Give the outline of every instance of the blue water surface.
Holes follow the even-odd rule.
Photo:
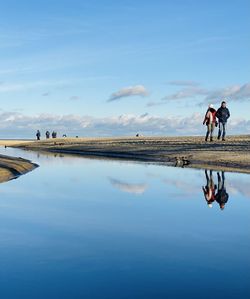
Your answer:
[[[105,298],[110,299],[145,298],[250,298],[250,175],[228,173],[224,173],[224,188],[228,196],[223,210],[215,200],[210,204],[206,202],[202,187],[206,188],[207,182],[204,170],[183,169],[143,163],[101,159],[93,159],[74,156],[44,154],[8,148],[1,148],[0,153],[27,158],[41,165],[37,169],[17,179],[0,184],[0,298],[52,299],[86,299]],[[217,193],[219,184],[217,172],[207,172],[211,180],[211,174]]]

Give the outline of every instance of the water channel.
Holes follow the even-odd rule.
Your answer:
[[[27,158],[40,165],[37,169],[23,176],[0,185],[0,297],[4,299],[17,298],[89,299],[163,298],[250,298],[250,175],[167,167],[162,165],[114,160],[85,158],[79,156],[39,153],[8,148],[0,148],[0,154]]]

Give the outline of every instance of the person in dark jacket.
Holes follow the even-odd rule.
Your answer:
[[[39,130],[37,130],[36,136],[38,141],[39,139],[40,141],[40,138],[41,134]]]
[[[221,173],[217,172],[218,182],[218,190],[216,196],[215,194],[215,199],[216,201],[219,205],[221,210],[223,210],[225,208],[225,204],[227,203],[229,196],[227,192],[226,193],[225,180],[225,176],[223,171],[221,175],[219,174]]]
[[[226,125],[227,121],[230,116],[230,113],[227,107],[226,106],[226,102],[224,101],[222,101],[221,106],[217,111],[216,113],[216,117],[217,117],[219,121],[219,125],[218,138],[216,139],[220,140],[222,134],[222,141],[225,141],[226,129]]]

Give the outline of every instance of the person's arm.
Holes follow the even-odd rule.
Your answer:
[[[216,117],[219,118],[220,118],[220,108],[219,108],[216,113]]]
[[[208,117],[208,111],[207,111],[204,118],[203,122],[203,126],[206,122]]]
[[[231,116],[230,115],[229,109],[227,109],[228,111],[227,110],[228,114],[227,119]]]
[[[207,118],[206,115],[203,121],[203,126],[206,122]]]

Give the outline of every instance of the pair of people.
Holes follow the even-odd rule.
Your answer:
[[[214,105],[210,104],[204,118],[203,125],[206,124],[207,126],[207,130],[205,140],[206,142],[210,137],[210,141],[213,141],[213,133],[215,128],[219,123],[219,128],[217,140],[218,139],[219,141],[222,136],[222,141],[225,141],[226,131],[226,127],[227,121],[230,116],[230,114],[229,110],[226,106],[226,102],[222,100],[221,107],[216,111],[213,106]],[[218,123],[217,121],[218,118]]]
[[[205,170],[206,182],[206,186],[202,187],[204,194],[205,199],[207,203],[208,207],[212,207],[213,202],[217,202],[219,205],[221,210],[225,209],[225,204],[227,203],[229,196],[226,190],[225,183],[225,175],[223,171],[221,173],[217,172],[218,185],[214,184],[213,175],[212,171],[211,169],[209,175],[207,170]]]

